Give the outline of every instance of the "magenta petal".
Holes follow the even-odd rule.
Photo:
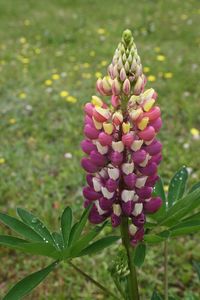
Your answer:
[[[87,154],[91,154],[90,153],[92,150],[96,150],[96,146],[89,140],[83,140],[81,143],[81,147],[83,151]]]
[[[85,125],[90,124],[88,125],[94,126],[94,122],[93,122],[92,118],[87,115],[86,115],[84,119],[84,123]]]
[[[126,202],[122,202],[122,210],[123,212],[126,216],[130,216],[133,210],[134,206],[134,204],[132,200]]]
[[[93,183],[92,178],[93,180],[94,176],[90,174],[87,174],[86,178],[87,182],[90,187],[93,187]]]
[[[105,216],[99,215],[98,211],[93,207],[90,212],[89,217],[89,221],[93,224],[98,224],[102,223],[105,219]]]
[[[155,135],[155,131],[154,127],[150,126],[148,126],[148,127],[144,129],[145,130],[139,132],[138,134],[141,139],[145,141],[149,141],[153,139]]]
[[[157,119],[151,122],[150,125],[154,127],[155,131],[157,132],[161,129],[162,125],[162,119],[161,118],[157,118]]]
[[[94,191],[94,189],[90,187],[84,187],[83,190],[83,194],[85,198],[91,200],[91,201],[96,200],[100,198],[101,194],[97,193],[99,192]]]
[[[106,183],[106,188],[107,188],[109,192],[113,192],[117,189],[118,185],[118,182],[117,181],[112,179],[108,179]]]
[[[90,103],[86,103],[84,109],[84,110],[88,116],[89,115],[91,118],[93,116],[93,112],[94,106]]]
[[[133,152],[132,157],[132,158],[134,162],[134,163],[138,164],[142,163],[145,159],[147,154],[146,151],[141,149],[142,150],[139,150],[135,152]]]
[[[123,160],[123,154],[119,152],[115,151],[111,153],[111,159],[112,163],[114,166],[118,166],[122,164]]]
[[[159,153],[153,156],[152,157],[149,162],[150,163],[154,162],[155,163],[158,165],[161,161],[162,159],[162,155],[163,154]]]
[[[147,213],[154,213],[159,210],[159,209],[162,205],[162,199],[160,197],[157,197],[153,198],[149,201],[144,203],[144,211]]]
[[[138,188],[136,192],[139,197],[143,199],[147,199],[150,198],[152,193],[153,189],[154,188],[146,186],[144,187],[143,187],[139,189]]]
[[[102,196],[99,200],[99,204],[101,208],[101,209],[105,210],[109,210],[111,209],[113,204],[113,200],[111,199],[107,199],[103,197]]]
[[[143,175],[150,176],[154,175],[157,171],[157,164],[155,163],[151,163],[149,164],[145,167],[140,169],[140,171]]]
[[[140,228],[139,229],[136,233],[134,237],[137,241],[141,241],[143,239],[144,235],[144,228],[142,227]]]
[[[153,175],[148,177],[147,181],[146,182],[145,186],[151,187],[155,187],[154,186],[156,182],[159,178],[160,177],[156,174]]]
[[[107,134],[103,132],[101,132],[98,137],[98,139],[102,146],[107,146],[111,145],[112,141],[112,136]]]
[[[145,219],[146,219],[144,214],[143,213],[139,215],[140,216],[134,217],[132,219],[132,221],[135,226],[139,227],[139,228],[145,224]]]
[[[99,135],[99,131],[95,128],[88,124],[86,126],[85,124],[84,131],[85,136],[89,138],[90,139],[97,139]]]
[[[158,141],[155,141],[155,142],[146,147],[145,150],[152,156],[158,154],[160,151],[161,153],[162,148],[162,144]]]
[[[111,216],[111,222],[113,227],[116,227],[120,225],[121,221],[121,216],[117,216],[113,213]]]
[[[91,161],[90,159],[85,157],[86,158],[82,158],[81,162],[82,168],[83,166],[84,170],[90,173],[94,173],[98,171],[99,169],[99,167],[92,162]]]
[[[101,154],[97,151],[92,151],[90,154],[90,158],[93,163],[101,167],[103,167],[106,163],[106,157],[105,159],[104,155]]]
[[[127,186],[129,189],[133,189],[135,185],[137,177],[134,173],[130,173],[132,174],[124,175],[124,181]]]

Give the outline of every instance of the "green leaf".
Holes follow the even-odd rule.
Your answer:
[[[28,226],[19,220],[15,218],[2,213],[0,213],[0,221],[3,222],[3,223],[14,231],[28,239],[28,240],[41,242],[42,241],[43,241],[42,237],[38,234],[32,229]]]
[[[51,234],[45,225],[35,216],[31,213],[21,208],[17,208],[17,212],[22,221],[31,228],[39,235],[43,238],[43,241],[47,241],[50,243],[54,244],[54,241],[51,235]]]
[[[78,240],[85,226],[91,209],[91,205],[85,209],[81,217],[80,221],[79,221],[74,229],[73,235],[71,239],[71,244],[72,244]]]
[[[83,250],[81,251],[79,256],[90,255],[100,251],[108,247],[112,244],[116,242],[120,237],[116,236],[108,236],[110,237],[105,237],[93,243]]]
[[[170,230],[170,237],[175,237],[183,235],[195,233],[199,231],[200,231],[200,225],[195,225],[197,226],[192,226],[184,227],[172,230],[171,232]]]
[[[20,246],[26,243],[28,243],[27,241],[16,237],[5,235],[0,235],[0,245],[6,246],[14,249],[18,249]]]
[[[44,280],[47,276],[55,267],[57,263],[55,262],[50,265],[49,266],[28,276],[16,284],[7,294],[3,299],[4,300],[19,300],[21,299],[29,293]]]
[[[17,237],[8,236],[4,235],[0,235],[0,245],[2,245],[13,249],[18,250],[25,253],[31,253],[31,254],[44,256],[51,257],[57,259],[61,257],[61,252],[58,252],[55,247],[51,244],[46,243],[42,242],[33,242],[33,243],[25,241],[25,240],[17,238]]]
[[[56,245],[58,249],[63,250],[64,246],[63,242],[63,238],[61,234],[57,232],[53,232],[52,235],[53,238]]]
[[[174,176],[171,180],[169,185],[168,198],[168,205],[170,208],[173,204],[175,202],[181,198],[182,198],[183,194],[184,194],[187,181],[188,177],[188,172],[185,166],[184,165],[181,169],[176,172]]]
[[[200,188],[197,189],[191,193],[190,193],[185,196],[179,201],[174,204],[168,211],[165,216],[159,223],[159,225],[171,226],[177,224],[177,221],[179,221],[188,214],[191,214],[193,210],[197,208],[200,204]]]
[[[199,188],[200,188],[200,182],[199,182],[195,184],[194,184],[190,190],[189,189],[189,193],[193,192],[194,191]]]
[[[94,227],[89,233],[85,235],[81,238],[71,247],[70,246],[70,251],[71,257],[76,257],[83,249],[87,247],[90,242],[100,233],[105,226],[106,226],[107,222],[104,222],[103,225]]]
[[[164,237],[158,236],[160,235],[152,234],[148,234],[144,236],[144,241],[151,244],[160,243],[166,240],[166,238]]]
[[[200,262],[193,261],[193,265],[197,272],[199,279],[200,281]]]
[[[66,207],[61,217],[61,227],[64,244],[64,247],[67,247],[68,245],[71,228],[72,222],[72,211],[70,207]]]
[[[151,300],[162,300],[161,296],[154,290],[153,294],[151,298]]]
[[[160,209],[156,213],[152,214],[151,218],[152,217],[155,220],[159,220],[163,218],[165,214],[166,210],[166,198],[164,190],[163,183],[161,178],[159,178],[159,179],[156,183],[155,188],[154,186],[153,196],[159,196],[162,200],[162,205]]]
[[[74,235],[78,226],[79,226],[79,222],[76,222],[72,227],[69,238],[68,245],[70,246],[71,245],[74,238]]]
[[[135,266],[140,267],[141,267],[144,262],[145,257],[146,253],[146,245],[144,243],[140,243],[136,248],[134,258],[134,262]]]

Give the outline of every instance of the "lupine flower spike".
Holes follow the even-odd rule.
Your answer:
[[[85,104],[85,109],[84,133],[86,138],[81,143],[82,150],[88,155],[81,160],[81,164],[87,173],[87,186],[83,188],[84,202],[85,207],[93,203],[89,217],[90,222],[96,224],[103,222],[107,218],[111,218],[112,226],[115,227],[120,225],[122,216],[127,216],[129,219],[129,230],[130,242],[134,246],[143,239],[144,231],[145,215],[155,213],[160,207],[162,203],[160,197],[152,197],[153,188],[158,178],[157,171],[157,167],[162,158],[161,151],[163,145],[155,138],[162,125],[160,108],[156,104],[157,94],[153,88],[145,90],[145,85],[147,81],[142,69],[140,58],[130,30],[125,30],[123,34],[122,39],[115,52],[111,63],[108,68],[108,75],[102,79],[98,79],[96,86],[97,90],[101,96],[110,98],[111,105],[106,103],[98,96],[93,96],[91,102]]]

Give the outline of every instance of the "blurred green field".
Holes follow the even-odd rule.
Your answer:
[[[50,224],[53,229],[63,208],[70,203],[77,216],[81,215],[82,206],[81,189],[85,181],[79,162],[82,155],[79,145],[82,138],[83,105],[95,94],[95,83],[98,76],[104,74],[124,29],[129,28],[133,31],[136,43],[149,81],[147,86],[155,88],[159,95],[158,100],[162,110],[164,125],[160,135],[163,145],[164,158],[160,168],[160,174],[166,183],[175,170],[184,164],[188,167],[191,174],[190,185],[200,179],[200,158],[199,154],[200,140],[199,126],[200,120],[199,50],[200,46],[199,28],[200,24],[200,6],[198,1],[158,0],[122,1],[72,0],[30,1],[20,0],[1,0],[0,5],[0,173],[1,180],[0,191],[0,210],[14,214],[15,206],[22,206],[37,213]],[[197,275],[193,272],[192,260],[200,260],[199,245],[200,237],[196,235],[186,238],[182,238],[170,245],[170,294],[186,300],[199,299],[199,285]],[[100,291],[80,277],[66,265],[55,274],[52,274],[28,299],[83,299],[87,300],[104,299]],[[46,264],[46,260],[31,259],[13,251],[0,248],[0,256],[2,263],[0,274],[0,299],[9,287],[31,270],[35,270]],[[142,299],[148,300],[155,285],[162,292],[162,249],[151,247],[146,264],[140,271],[140,279]],[[94,258],[87,258],[83,261],[76,260],[86,271],[92,271],[93,275],[111,286],[113,285],[106,271],[110,258],[119,247],[115,247]]]

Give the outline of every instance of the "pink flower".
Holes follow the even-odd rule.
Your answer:
[[[117,48],[113,57],[112,62],[108,68],[108,76],[97,80],[97,90],[103,96],[111,96],[111,106],[106,104],[103,100],[94,95],[92,102],[86,104],[84,110],[86,114],[85,120],[84,131],[86,138],[80,145],[87,156],[83,158],[81,162],[82,166],[88,174],[87,179],[88,186],[83,188],[84,206],[86,207],[93,202],[89,217],[90,222],[96,224],[100,223],[110,217],[113,228],[120,225],[122,216],[127,216],[129,219],[129,230],[130,242],[134,247],[138,241],[143,240],[144,231],[145,215],[155,213],[160,207],[163,201],[158,197],[152,197],[153,188],[158,178],[157,172],[157,168],[162,158],[162,144],[157,140],[156,136],[162,125],[160,108],[156,105],[157,94],[152,88],[145,90],[146,79],[142,71],[142,67],[140,59],[130,31],[126,30],[123,34],[122,39]]]

